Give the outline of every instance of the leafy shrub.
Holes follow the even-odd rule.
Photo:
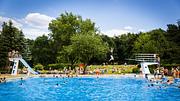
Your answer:
[[[0,69],[0,74],[10,74],[11,72],[11,70],[7,69]]]
[[[45,67],[41,64],[38,64],[34,66],[34,69],[37,70],[43,70],[44,68]]]
[[[48,64],[45,68],[45,70],[60,70],[65,69],[63,68],[67,65],[60,63],[62,64]]]
[[[162,64],[162,66],[167,67],[173,67],[180,66],[180,64]]]
[[[140,73],[140,68],[133,68],[132,73]]]
[[[42,74],[47,74],[47,71],[46,70],[42,70],[41,73]]]
[[[173,68],[171,67],[175,67],[180,66],[180,64],[162,64],[161,66],[166,68],[170,70]]]

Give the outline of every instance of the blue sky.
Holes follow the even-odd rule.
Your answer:
[[[180,0],[0,0],[0,25],[4,21],[11,19],[15,24],[18,28],[22,29],[26,37],[34,39],[38,36],[49,33],[48,30],[48,24],[51,20],[56,18],[62,13],[66,11],[69,12],[80,15],[85,19],[88,18],[92,19],[103,33],[111,36],[115,35],[119,35],[123,33],[131,32],[148,31],[157,28],[161,28],[166,29],[166,25],[171,23],[175,24],[177,19],[180,19]]]

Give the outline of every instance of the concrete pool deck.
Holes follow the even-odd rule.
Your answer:
[[[12,75],[10,74],[0,74],[0,78],[6,78],[6,81],[10,81],[14,80],[21,79],[21,78],[26,79],[30,77],[40,77],[37,75],[29,75],[29,76],[25,74]],[[1,83],[3,83],[2,81]]]
[[[24,79],[32,77],[69,77],[65,74],[47,74],[33,75],[29,75],[29,76],[25,74],[19,74],[15,76],[10,74],[0,74],[0,78],[4,78],[5,77],[7,81],[16,80],[14,79],[19,79],[23,78]],[[139,78],[143,78],[145,77],[141,74],[107,74],[93,75],[86,74],[84,75],[78,75],[78,77],[97,77],[103,78],[108,77],[116,77],[114,78],[121,77],[134,77]],[[169,76],[167,76],[170,81],[171,79],[172,81],[173,77]],[[154,77],[153,75],[149,75],[149,78],[153,78]],[[76,75],[73,75],[73,77],[77,77]]]

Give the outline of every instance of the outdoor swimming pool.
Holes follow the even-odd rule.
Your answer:
[[[72,101],[107,101],[105,100],[112,101],[180,101],[180,89],[172,86],[159,88],[160,87],[153,86],[155,87],[148,87],[148,82],[144,79],[132,78],[122,77],[114,78],[116,77],[110,78],[112,77],[104,78],[82,77],[78,77],[80,78],[30,78],[22,81],[18,80],[10,82],[0,84],[0,101],[61,101],[59,100],[67,101],[71,100]],[[56,85],[58,82],[58,86]]]

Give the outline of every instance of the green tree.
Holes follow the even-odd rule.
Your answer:
[[[0,67],[5,67],[6,66],[8,62],[7,63],[8,57],[8,49],[5,45],[4,47],[3,38],[2,34],[0,34]]]
[[[25,58],[27,60],[31,61],[32,59],[32,52],[33,48],[34,40],[30,39],[25,39],[25,49],[23,54],[23,58]]]
[[[43,65],[38,63],[38,64],[34,66],[34,69],[37,70],[44,70],[44,66]]]
[[[80,26],[79,27],[79,22],[83,19],[79,16],[73,15],[74,14],[65,12],[65,14],[61,14],[60,17],[56,18],[56,19],[51,21],[51,23],[49,23],[49,29],[52,33],[50,34],[54,41],[55,41],[55,45],[56,43],[58,47],[62,47],[64,45],[69,45],[70,43],[70,37],[77,32],[76,28],[77,30]]]
[[[134,47],[134,51],[137,53],[151,53],[156,51],[155,47],[156,48],[155,46],[154,48],[154,44],[149,44],[154,42],[154,39],[152,42],[150,34],[145,33],[141,33],[135,42]]]
[[[52,52],[53,49],[51,45],[50,41],[47,36],[44,35],[42,36],[37,37],[35,41],[34,42],[32,50],[32,57],[35,64],[39,63],[43,65],[46,65],[52,63],[56,62],[53,60],[55,60],[53,56],[55,55],[52,55],[53,53],[52,54],[53,50]]]
[[[115,61],[119,62],[120,63],[124,63],[126,60],[127,59],[132,57],[133,51],[134,43],[136,40],[138,36],[137,34],[129,33],[128,34],[124,34],[120,36],[114,38],[115,47],[114,51],[113,55],[114,54]]]
[[[74,64],[78,62],[78,58],[77,54],[72,45],[67,45],[69,46],[63,46],[63,48],[58,54],[57,59],[58,63],[68,63],[66,64],[70,63],[70,65],[73,69],[74,68]]]
[[[114,48],[115,46],[115,45],[114,41],[112,37],[108,37],[107,35],[100,35],[103,41],[108,44],[108,47]]]
[[[172,24],[168,24],[167,27],[168,27],[167,30],[167,36],[168,40],[176,43],[179,45],[180,45],[180,28],[179,30],[180,27],[176,26],[178,25]]]
[[[73,53],[76,54],[76,59],[85,64],[85,67],[84,72],[85,74],[86,66],[88,65],[90,60],[94,57],[96,57],[100,56],[105,57],[106,54],[108,50],[107,44],[104,43],[99,35],[90,33],[91,34],[87,33],[89,34],[81,34],[73,35],[71,39],[72,45],[66,46],[70,48],[71,48]]]
[[[25,46],[24,41],[25,39],[23,34],[22,31],[21,32],[18,28],[14,27],[12,22],[11,21],[7,22],[9,23],[3,22],[2,27],[2,29],[0,37],[0,67],[7,67],[8,65],[8,52],[12,51],[13,50],[18,51],[21,55],[24,51]]]
[[[67,46],[71,44],[71,39],[70,41],[71,36],[73,36],[75,34],[79,34],[92,32],[96,32],[97,30],[97,28],[95,28],[95,23],[94,23],[89,19],[83,20],[81,16],[75,15],[74,14],[65,12],[66,13],[61,14],[59,17],[54,20],[53,19],[49,25],[49,30],[53,33],[50,33],[50,37],[52,38],[52,45],[54,48],[53,47],[54,54],[58,55],[56,54],[63,49],[63,46]]]
[[[155,53],[160,55],[162,61],[163,61],[168,58],[167,53],[168,55],[168,50],[170,47],[169,42],[168,42],[166,37],[165,37],[167,33],[165,33],[167,32],[161,29],[155,29],[157,30],[153,30],[149,32],[143,33],[141,33],[135,42],[134,46],[134,50],[132,50],[136,53]]]
[[[167,33],[166,37],[169,42],[170,46],[170,47],[167,51],[167,55],[168,59],[166,60],[167,62],[176,63],[180,63],[180,50],[179,52],[180,48],[180,25],[178,24],[179,25],[173,24],[168,24],[167,27],[168,27],[167,29]]]

